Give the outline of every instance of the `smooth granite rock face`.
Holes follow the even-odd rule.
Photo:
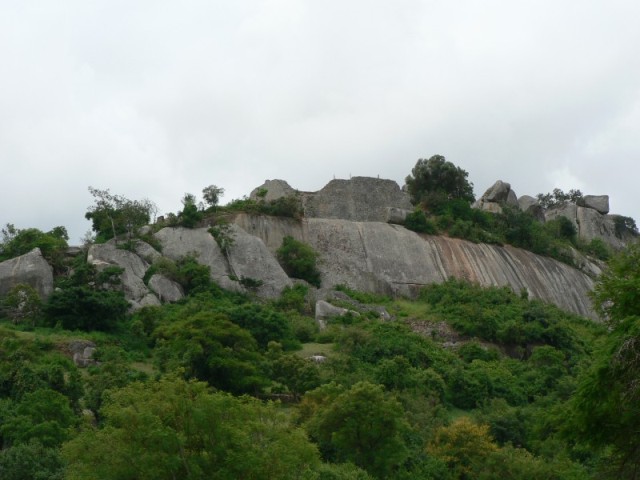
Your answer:
[[[337,179],[329,182],[324,188],[317,192],[305,195],[303,201],[305,218],[330,218],[357,221],[372,221],[387,222],[389,207],[407,210],[412,210],[412,206],[407,193],[402,191],[395,181],[368,177],[354,177],[348,180]]]
[[[344,284],[357,290],[412,296],[424,285],[442,282],[449,278],[460,278],[486,286],[510,286],[516,293],[526,288],[531,298],[538,298],[579,314],[596,318],[587,293],[593,288],[593,280],[585,274],[563,263],[516,248],[471,243],[463,240],[433,236],[422,236],[401,227],[375,222],[348,222],[336,220],[310,219],[308,223],[308,241],[321,255],[320,267],[324,287],[340,284]]]
[[[177,283],[160,274],[153,274],[149,280],[148,284],[149,288],[153,291],[161,302],[165,303],[169,302],[170,303],[176,302],[184,297],[184,292],[181,286]]]
[[[545,214],[544,210],[539,203],[538,199],[528,195],[524,195],[518,198],[518,205],[521,210],[526,213],[533,215],[535,219],[543,223],[545,222]]]
[[[256,201],[262,199],[267,202],[279,199],[279,198],[296,195],[296,190],[291,187],[286,181],[278,179],[272,180],[265,180],[265,183],[258,187],[257,187],[250,193],[249,198]],[[260,198],[259,193],[266,191],[265,195]]]
[[[111,241],[103,244],[95,244],[90,247],[87,256],[87,262],[93,265],[100,270],[110,266],[118,266],[124,270],[120,277],[124,292],[125,297],[129,302],[134,310],[149,305],[160,305],[160,301],[152,293],[144,283],[143,279],[149,264],[133,252],[117,248],[114,242]]]
[[[509,183],[498,180],[483,194],[481,198],[476,201],[471,207],[496,214],[502,213],[502,206],[507,205],[515,207],[518,207],[518,197],[512,189]]]
[[[239,280],[248,279],[257,281],[262,284],[255,288],[257,295],[262,298],[278,298],[286,286],[292,286],[293,282],[284,271],[274,256],[269,250],[261,239],[248,233],[237,225],[232,225],[231,233],[234,239],[227,256],[230,270]]]
[[[587,208],[593,209],[604,215],[609,213],[609,195],[587,195],[583,197],[583,206]]]
[[[175,261],[189,255],[194,255],[199,263],[210,267],[210,274],[213,281],[223,288],[239,292],[244,290],[238,282],[231,279],[231,274],[225,257],[212,235],[204,228],[189,229],[185,228],[173,228],[167,227],[158,232],[153,236],[161,243],[163,255]]]
[[[358,312],[344,308],[335,306],[324,300],[320,300],[316,302],[315,311],[315,318],[320,330],[324,330],[327,325],[327,321],[332,318],[344,316],[350,314],[359,318],[360,314]]]
[[[26,284],[34,288],[42,299],[47,298],[53,291],[53,269],[43,257],[39,248],[33,250],[25,254],[9,260],[0,263],[0,298],[6,296],[17,284]]]
[[[322,275],[322,287],[326,289],[341,283],[357,290],[387,294],[413,296],[425,285],[442,282],[449,278],[465,279],[486,286],[508,286],[516,292],[526,289],[531,298],[538,298],[572,312],[595,318],[588,293],[594,287],[592,278],[576,269],[555,260],[515,248],[478,244],[451,238],[416,234],[400,226],[379,222],[354,222],[336,219],[307,219],[296,224],[277,222],[270,224],[266,218],[252,220],[249,215],[241,219],[244,224],[261,225],[251,232],[258,235],[268,232],[270,238],[280,238],[285,232],[277,230],[284,226],[286,232],[309,244],[320,254],[319,268]]]

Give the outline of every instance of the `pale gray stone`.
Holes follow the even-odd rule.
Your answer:
[[[151,264],[158,259],[162,257],[162,254],[153,247],[147,243],[138,239],[135,243],[135,253],[149,264]]]
[[[148,285],[153,291],[161,302],[170,302],[168,303],[176,302],[184,297],[184,292],[181,286],[177,283],[160,274],[153,274],[149,280]]]
[[[537,220],[543,223],[545,222],[545,214],[544,209],[540,206],[539,201],[535,198],[528,195],[524,195],[518,198],[518,206],[523,212],[531,214]]]
[[[263,283],[255,290],[258,296],[264,298],[278,298],[285,288],[293,285],[292,281],[284,271],[274,256],[265,245],[261,239],[248,233],[237,225],[231,225],[231,232],[234,240],[228,252],[227,258],[231,272],[239,279],[245,278],[255,280]]]
[[[386,222],[393,224],[404,224],[406,217],[413,211],[411,210],[395,207],[387,207],[386,209],[387,213]]]
[[[162,229],[153,236],[161,242],[163,255],[175,261],[189,255],[194,255],[199,263],[210,267],[210,274],[213,281],[223,288],[235,291],[245,291],[240,284],[230,278],[231,274],[226,258],[213,237],[206,228],[197,228],[193,229],[168,227]]]
[[[502,203],[506,203],[509,197],[509,194],[511,190],[511,187],[509,183],[498,180],[482,195],[482,200],[489,202]]]
[[[39,248],[36,248],[28,253],[0,263],[0,298],[6,296],[17,284],[26,284],[32,287],[39,295],[43,299],[47,298],[53,291],[53,269],[43,257]]]
[[[577,205],[573,203],[565,203],[556,207],[545,211],[545,221],[550,221],[555,219],[559,217],[564,217],[571,221],[575,228],[578,233],[579,231],[579,227],[577,217]]]
[[[296,190],[291,187],[286,181],[278,179],[272,180],[265,180],[265,183],[258,187],[257,187],[250,193],[249,198],[256,201],[264,200],[268,202],[276,200],[280,198],[296,195]],[[258,196],[259,192],[266,190],[266,194],[262,197]]]
[[[87,257],[87,262],[95,266],[99,271],[110,266],[117,266],[124,269],[120,277],[125,297],[129,302],[134,310],[148,304],[160,304],[156,297],[155,302],[147,297],[152,294],[144,283],[143,278],[149,265],[135,253],[130,251],[117,248],[114,242],[111,241],[104,244],[94,244],[89,249]]]
[[[320,330],[325,330],[328,320],[332,318],[344,316],[350,314],[354,316],[361,316],[358,312],[344,308],[335,306],[323,300],[316,301],[315,312],[315,318]]]
[[[616,234],[615,221],[615,216],[611,215],[602,215],[595,209],[583,207],[577,207],[577,217],[579,224],[578,237],[586,243],[588,243],[597,238],[601,240],[612,249],[616,250],[620,250],[624,248],[628,242],[632,241],[634,237],[622,238]]]
[[[531,297],[555,304],[572,312],[595,318],[588,293],[593,288],[593,281],[591,277],[561,262],[513,247],[477,244],[457,239],[436,236],[422,237],[401,227],[377,222],[353,222],[331,219],[309,219],[306,226],[307,242],[319,252],[321,260],[319,266],[325,287],[343,284],[357,290],[401,296],[415,296],[423,286],[444,281],[450,278],[460,278],[486,286],[508,286],[517,293],[525,288],[531,293]]]
[[[600,214],[605,214],[609,213],[609,195],[587,195],[583,197],[583,205],[584,207],[597,210]]]
[[[388,208],[392,207],[411,211],[412,207],[408,194],[402,191],[395,181],[368,177],[354,177],[348,180],[338,179],[330,181],[324,188],[317,192],[303,195],[304,215],[309,218],[331,218],[358,221],[374,221],[387,222]]]

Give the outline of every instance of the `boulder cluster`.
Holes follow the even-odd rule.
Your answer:
[[[599,239],[614,250],[620,250],[635,238],[630,234],[616,230],[616,215],[609,214],[609,195],[587,195],[581,198],[577,204],[567,201],[546,210],[536,198],[526,195],[518,197],[512,189],[509,183],[498,180],[491,186],[473,206],[479,209],[494,213],[500,213],[505,205],[518,208],[523,211],[531,214],[542,223],[560,217],[564,217],[571,221],[575,228],[579,239],[587,243],[595,239]]]

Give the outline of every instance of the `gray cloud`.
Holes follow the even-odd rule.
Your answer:
[[[401,182],[419,158],[439,153],[468,171],[479,195],[498,178],[509,181],[518,194],[533,194],[557,187],[610,194],[613,211],[638,218],[636,181],[640,148],[640,34],[635,23],[640,13],[638,2],[524,2],[334,1],[318,2],[286,0],[226,2],[82,2],[78,0],[55,4],[47,1],[0,5],[0,57],[4,65],[0,83],[0,157],[3,185],[0,201],[0,222],[47,229],[66,224],[75,243],[90,226],[83,216],[91,200],[86,186],[93,185],[135,198],[147,197],[157,202],[162,212],[178,210],[184,192],[198,193],[212,182],[227,189],[224,201],[240,197],[267,178],[283,178],[299,190],[317,190],[335,176],[378,175]]]

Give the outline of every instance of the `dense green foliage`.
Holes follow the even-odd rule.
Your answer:
[[[336,286],[336,305],[359,312],[327,320],[328,327],[320,332],[313,316],[314,297],[303,283],[285,289],[279,299],[258,302],[253,296],[225,291],[212,282],[209,269],[191,255],[176,261],[158,260],[147,270],[145,281],[158,272],[181,284],[187,297],[178,302],[129,312],[120,283],[121,268],[95,269],[81,256],[64,265],[51,298],[41,303],[31,287],[17,286],[3,301],[0,320],[0,477],[12,479],[140,478],[371,479],[532,479],[637,478],[640,467],[640,391],[637,380],[640,373],[640,247],[635,246],[614,257],[597,284],[593,299],[606,319],[603,326],[505,288],[483,288],[457,280],[427,287],[413,301],[354,291],[345,286]],[[470,209],[469,200],[441,192],[409,216],[408,223],[424,233],[442,231],[482,241],[520,245],[547,255],[566,255],[566,246],[578,244],[572,223],[561,219],[541,225],[524,213],[506,208],[500,216]],[[287,236],[277,254],[286,272],[318,286],[317,254],[307,245]],[[72,362],[71,344],[96,343],[94,361],[83,371]],[[39,237],[17,234],[3,242],[16,252],[49,235],[64,237],[62,229]],[[219,218],[211,232],[222,246],[234,240]],[[196,209],[196,226],[207,210],[188,199]],[[213,189],[208,203],[216,208]]]
[[[604,453],[608,460],[605,470],[613,478],[638,478],[640,474],[640,391],[638,383],[640,372],[640,265],[640,245],[636,244],[612,258],[609,270],[602,275],[596,287],[593,297],[610,329],[609,333],[598,346],[591,366],[581,377],[578,391],[571,405],[573,416],[568,433],[569,437],[577,438]]]
[[[120,195],[111,194],[109,189],[103,190],[89,187],[89,191],[94,198],[94,205],[90,206],[84,217],[92,222],[92,228],[96,235],[96,241],[105,241],[111,238],[116,238],[120,235],[126,233],[128,242],[135,237],[139,228],[149,223],[152,215],[157,209],[154,203],[149,200],[132,200]]]
[[[7,224],[2,230],[2,239],[0,242],[0,261],[7,260],[27,253],[35,248],[39,248],[44,258],[53,266],[56,271],[61,271],[63,267],[64,254],[67,248],[68,235],[65,227],[58,226],[46,233],[34,228],[22,229],[17,229],[13,224]]]
[[[569,202],[574,203],[579,203],[583,200],[583,195],[581,191],[576,189],[573,189],[566,193],[559,188],[555,188],[552,193],[541,194],[540,192],[536,197],[541,206],[546,209],[561,206]]]
[[[455,199],[463,200],[469,203],[474,202],[473,185],[467,179],[469,173],[447,161],[440,155],[435,155],[427,159],[419,159],[413,169],[411,174],[405,179],[413,204],[423,203],[429,207],[439,204],[443,201]]]
[[[281,246],[276,253],[279,262],[287,274],[291,277],[302,279],[317,287],[320,287],[320,273],[316,266],[318,255],[311,246],[297,240],[290,236],[285,236]]]
[[[59,325],[63,328],[71,330],[78,329],[88,331],[96,330],[105,331],[114,330],[124,318],[129,306],[120,287],[120,276],[122,269],[117,267],[110,267],[98,272],[94,266],[84,262],[81,257],[71,277],[59,283],[59,289],[53,292],[44,306],[44,323],[51,326]]]

